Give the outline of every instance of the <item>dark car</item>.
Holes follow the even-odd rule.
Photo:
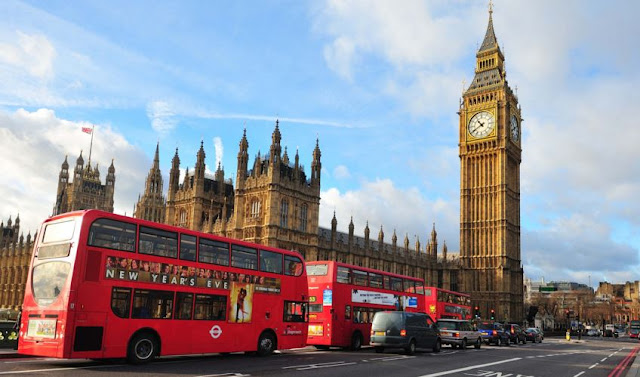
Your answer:
[[[516,324],[504,324],[505,330],[506,330],[510,337],[510,342],[516,344],[520,343],[525,344],[526,344],[526,336],[524,332],[520,326]]]
[[[527,341],[530,341],[534,343],[541,343],[543,339],[542,334],[537,328],[528,328],[524,330],[524,331],[526,338]]]
[[[490,344],[501,345],[503,344],[509,346],[510,344],[510,338],[502,324],[495,322],[480,322],[477,326],[479,331],[482,333],[482,339],[485,343]]]
[[[428,314],[420,313],[412,313],[401,311],[384,311],[375,313],[372,323],[370,344],[374,347],[376,352],[381,353],[386,348],[401,348],[405,350],[407,354],[414,354],[417,348],[426,348],[430,349],[434,352],[439,352],[441,348],[441,338],[439,330],[435,323]]]

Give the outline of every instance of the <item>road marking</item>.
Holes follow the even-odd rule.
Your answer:
[[[247,377],[251,376],[250,374],[234,373],[226,373],[222,374],[215,374],[196,376],[199,377]]]
[[[356,362],[352,362],[338,361],[339,362],[334,362],[314,364],[301,365],[284,367],[281,369],[289,369],[304,370],[315,369],[335,367],[338,367],[358,364]]]
[[[603,362],[607,360],[607,357],[606,357],[600,360],[602,361],[599,362]]]
[[[447,375],[461,372],[485,367],[495,365],[521,360],[523,358],[513,358],[496,362],[477,365],[447,371],[439,372],[431,374],[419,376],[420,377],[435,377]]]
[[[574,377],[578,377],[586,372],[583,371],[579,373],[574,376]]]
[[[398,360],[415,358],[415,356],[412,356],[401,355],[397,356],[383,357],[362,360],[363,362],[380,361],[384,362]]]
[[[124,363],[119,365],[97,365],[82,367],[74,367],[52,368],[44,369],[30,370],[16,371],[0,372],[0,375],[15,374],[24,374],[29,373],[48,372],[56,371],[71,370],[78,370],[82,369],[101,368],[124,367]]]
[[[592,369],[600,364],[598,363],[596,363],[592,365],[587,369]]]

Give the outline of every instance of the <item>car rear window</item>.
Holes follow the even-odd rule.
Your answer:
[[[494,327],[492,323],[480,323],[479,325],[478,323],[478,328],[482,330],[493,330]]]
[[[460,328],[460,323],[456,322],[446,321],[439,321],[438,320],[437,325],[440,329],[451,330],[455,330]]]
[[[397,327],[397,328],[402,327],[403,321],[403,313],[399,312],[379,312],[375,314],[372,324],[372,327],[378,329],[387,329]]]

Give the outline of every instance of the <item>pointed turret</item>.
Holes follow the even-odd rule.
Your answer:
[[[178,148],[176,148],[175,154],[172,160],[172,166],[169,173],[168,200],[173,201],[175,197],[175,195],[179,188],[180,163],[180,159],[178,153]]]
[[[337,230],[337,223],[336,214],[334,210],[334,212],[333,217],[331,222],[332,232],[336,232]]]
[[[199,150],[197,153],[197,161],[194,169],[195,171],[195,178],[194,180],[196,185],[202,183],[203,186],[205,175],[205,167],[206,169],[205,158],[206,156],[203,145],[203,140],[201,140],[201,145]]]
[[[236,189],[243,189],[248,172],[248,142],[246,136],[246,128],[245,128],[241,139],[239,145],[239,150],[237,160]]]
[[[279,120],[276,120],[275,128],[272,134],[272,143],[270,149],[270,156],[271,168],[275,170],[275,163],[280,162],[281,156],[281,134],[279,128]]]
[[[316,184],[319,188],[320,184],[321,162],[321,152],[319,146],[319,140],[317,137],[316,141],[316,145],[313,154],[313,159],[311,169],[311,185]]]
[[[382,224],[378,235],[378,246],[379,252],[382,252],[384,247],[384,234]]]
[[[497,48],[499,49],[497,39],[495,35],[492,18],[493,8],[492,4],[490,2],[489,7],[489,19],[487,28],[484,39],[480,47],[479,52]]]
[[[405,252],[408,252],[409,250],[409,241],[408,234],[405,234],[404,242],[404,246]]]
[[[393,230],[392,241],[392,245],[394,249],[397,247],[397,239],[396,229]]]
[[[284,164],[288,166],[289,164],[289,159],[287,151],[287,147],[285,145],[285,148],[282,161],[283,161]]]
[[[467,91],[483,90],[494,85],[503,83],[505,78],[504,65],[504,56],[497,41],[494,30],[492,16],[493,10],[491,2],[489,8],[489,19],[487,28],[483,42],[476,54],[476,63],[475,76]]]

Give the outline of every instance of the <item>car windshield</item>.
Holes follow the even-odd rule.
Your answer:
[[[461,324],[457,322],[445,321],[438,321],[437,324],[438,328],[442,329],[451,330],[459,329],[460,325]]]
[[[493,330],[494,326],[494,324],[490,323],[479,323],[478,326],[479,329],[484,330]]]

